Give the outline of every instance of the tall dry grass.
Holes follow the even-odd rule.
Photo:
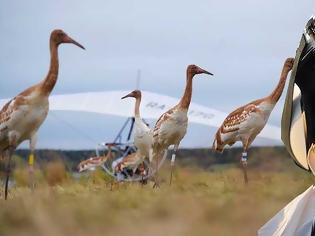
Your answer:
[[[111,181],[101,170],[85,175],[78,179],[72,179],[60,163],[54,163],[46,167],[37,187],[33,193],[22,184],[10,189],[9,201],[0,201],[0,235],[31,236],[97,235],[117,236],[122,235],[180,236],[205,235],[238,235],[242,236],[255,235],[257,231],[264,223],[298,194],[302,192],[313,183],[314,179],[308,174],[294,167],[291,162],[283,162],[281,169],[251,168],[249,172],[250,183],[247,187],[243,183],[242,171],[234,165],[214,167],[207,171],[197,168],[177,167],[172,187],[168,185],[169,169],[166,164],[161,173],[162,185],[160,189],[152,189],[152,182],[143,187],[137,183],[116,184],[111,192],[110,185]]]
[[[54,161],[46,164],[44,168],[44,175],[47,182],[50,186],[53,186],[58,185],[64,182],[67,178],[67,174],[64,163],[60,161]]]

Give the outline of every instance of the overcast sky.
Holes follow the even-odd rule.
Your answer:
[[[59,79],[53,93],[58,94],[93,91],[135,89],[137,70],[141,70],[141,89],[177,97],[181,96],[184,86],[186,65],[194,63],[216,74],[211,80],[205,76],[199,76],[194,81],[193,102],[228,112],[245,103],[269,94],[277,83],[285,57],[294,56],[306,21],[315,13],[314,0],[303,0],[299,1],[289,0],[276,1],[272,0],[207,1],[161,0],[157,1],[139,0],[130,1],[112,0],[99,0],[81,1],[77,0],[35,1],[0,0],[0,98],[12,97],[21,91],[44,78],[47,72],[49,64],[48,40],[51,31],[56,28],[60,28],[86,47],[86,52],[72,45],[62,45],[59,50],[60,68]],[[38,147],[69,148],[83,148],[94,147],[96,142],[111,139],[125,119],[99,115],[56,112],[49,116],[39,133]],[[211,145],[214,130],[200,125],[192,125],[182,145],[194,146]],[[284,101],[280,101],[270,119],[271,124],[279,126]],[[71,123],[72,128],[61,119]]]

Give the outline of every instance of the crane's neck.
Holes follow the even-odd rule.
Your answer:
[[[192,86],[193,74],[189,72],[187,72],[186,86],[185,89],[184,93],[179,103],[179,107],[182,109],[188,110],[191,101],[192,93]]]
[[[270,95],[269,98],[270,102],[276,104],[280,97],[282,93],[285,86],[285,84],[289,71],[284,67],[282,70],[279,81],[276,87]]]
[[[140,110],[141,96],[137,96],[139,97],[136,97],[135,108],[134,109],[134,113],[135,117],[138,117],[139,119],[140,115]]]
[[[54,42],[51,39],[50,44],[50,65],[48,73],[42,84],[41,90],[43,95],[49,96],[49,95],[53,89],[57,81],[58,75],[59,66],[58,57],[58,45]]]

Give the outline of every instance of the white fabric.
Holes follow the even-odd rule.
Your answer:
[[[50,110],[69,111],[91,112],[105,114],[127,117],[133,116],[134,110],[134,102],[133,98],[121,100],[121,97],[129,93],[131,91],[107,91],[103,92],[92,92],[71,94],[59,95],[53,95],[49,97],[50,106]],[[140,110],[142,118],[147,119],[158,119],[160,115],[178,103],[178,98],[158,94],[146,91],[142,91],[142,100]],[[227,115],[226,113],[205,106],[199,105],[195,103],[191,103],[188,115],[190,122],[201,124],[214,127],[219,127]],[[280,128],[275,126],[268,125],[267,124],[259,136],[261,137],[280,141]],[[9,99],[2,99],[0,103],[1,108]]]
[[[311,236],[312,226],[314,224],[315,216],[315,187],[311,185],[305,192],[301,194],[292,201],[284,208],[280,211],[270,220],[262,227],[259,229],[258,234],[260,236]]]
[[[290,142],[292,151],[295,157],[299,164],[303,166],[305,169],[309,170],[308,162],[307,161],[306,138],[306,128],[305,115],[303,111],[302,113],[301,106],[301,92],[298,86],[295,83],[294,88],[293,97],[292,110],[292,114],[290,132]]]

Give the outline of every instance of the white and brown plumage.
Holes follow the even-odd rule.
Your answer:
[[[133,172],[134,174],[139,165],[143,162],[140,154],[138,153],[140,152],[135,152],[126,156],[118,163],[117,164],[114,169],[115,173],[123,171],[124,168],[129,168],[133,170]]]
[[[123,97],[121,98],[124,99],[128,97],[133,97],[136,99],[135,103],[134,112],[135,124],[134,139],[134,143],[137,149],[137,156],[142,159],[146,158],[147,157],[151,162],[152,158],[152,147],[153,137],[152,132],[148,126],[142,119],[140,115],[140,109],[141,99],[142,95],[140,90],[135,90]]]
[[[227,145],[232,146],[236,141],[241,141],[243,145],[243,152],[241,161],[244,172],[244,179],[247,184],[247,180],[248,182],[246,169],[247,163],[247,151],[249,147],[256,137],[259,134],[266,124],[273,109],[280,97],[284,88],[286,79],[288,74],[293,67],[294,59],[292,58],[287,58],[284,64],[278,84],[272,93],[268,96],[264,98],[256,100],[245,105],[237,109],[228,115],[221,126],[218,130],[215,136],[215,139],[213,143],[213,149],[219,152],[223,152],[224,147]]]
[[[109,144],[108,145],[108,151],[106,156],[96,157],[90,157],[89,159],[85,160],[84,160],[79,163],[77,168],[79,172],[82,172],[88,170],[92,170],[96,168],[97,167],[101,166],[108,160],[112,158],[112,153],[111,146],[113,145]]]
[[[65,33],[61,30],[55,30],[51,33],[50,40],[50,52],[51,56],[50,63],[50,67],[47,75],[45,79],[39,83],[27,89],[19,94],[5,105],[0,112],[0,152],[6,152],[8,157],[8,163],[6,180],[5,185],[5,198],[7,198],[7,191],[10,172],[10,168],[11,156],[18,145],[25,140],[30,140],[30,147],[31,153],[29,161],[31,171],[32,171],[33,159],[33,153],[35,148],[37,131],[45,119],[49,109],[49,105],[48,98],[56,83],[58,75],[59,64],[58,61],[58,46],[63,43],[72,43],[84,49],[84,47],[72,39]]]
[[[158,159],[165,153],[169,146],[174,145],[174,151],[172,155],[171,166],[171,173],[170,184],[172,180],[172,175],[174,163],[175,162],[176,152],[181,141],[184,137],[186,133],[188,124],[188,118],[187,114],[191,100],[192,94],[192,80],[196,74],[206,74],[213,75],[213,74],[195,65],[188,65],[186,72],[186,85],[184,93],[178,104],[163,114],[161,116],[156,123],[153,132],[153,157],[157,163],[156,172],[158,168]]]
[[[139,154],[139,152],[134,152],[122,158],[120,158],[113,163],[112,167],[114,171],[116,178],[117,181],[120,182],[128,177],[133,177],[135,173],[137,176],[141,176],[142,178],[140,181],[141,184],[145,184],[148,182],[145,178],[146,174],[147,176],[147,171],[144,163],[142,158]],[[114,183],[112,181],[111,186],[111,190],[112,188]]]

